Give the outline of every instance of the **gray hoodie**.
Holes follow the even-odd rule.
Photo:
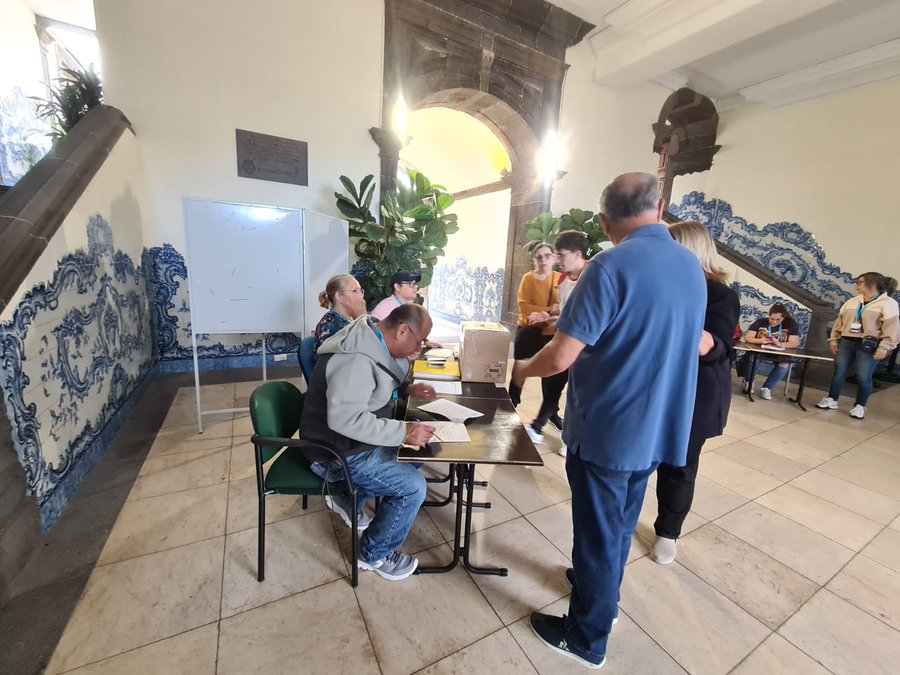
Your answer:
[[[318,351],[318,359],[305,399],[301,425],[301,436],[306,439],[324,442],[346,455],[359,453],[378,446],[393,447],[401,445],[405,437],[405,422],[391,418],[394,392],[406,383],[410,368],[409,359],[392,357],[378,336],[377,330],[366,316],[356,320],[322,343]]]

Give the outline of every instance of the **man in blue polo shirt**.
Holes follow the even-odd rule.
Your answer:
[[[610,629],[616,620],[619,590],[632,537],[640,512],[648,478],[661,462],[684,466],[692,414],[707,292],[703,273],[695,256],[674,241],[661,221],[662,209],[656,176],[635,172],[617,177],[601,194],[600,219],[614,247],[593,257],[561,313],[554,339],[532,359],[516,363],[511,379],[517,384],[532,376],[546,377],[571,367],[563,438],[568,447],[567,474],[571,489],[574,532],[573,567],[566,574],[573,586],[568,616],[556,617],[536,613],[531,616],[532,629],[549,647],[594,669],[603,666]]]

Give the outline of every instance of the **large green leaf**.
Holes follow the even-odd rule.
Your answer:
[[[436,207],[438,211],[444,211],[448,208],[453,204],[455,200],[453,196],[446,193],[442,193],[437,195]]]
[[[358,205],[360,202],[359,194],[357,191],[355,186],[351,180],[346,176],[343,175],[339,177],[341,182],[354,200]]]

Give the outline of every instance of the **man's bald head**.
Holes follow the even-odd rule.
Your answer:
[[[654,175],[640,172],[622,174],[615,178],[601,193],[599,204],[600,218],[612,242],[617,243],[635,229],[641,226],[660,222],[662,205],[659,196],[658,178]]]
[[[432,321],[427,311],[421,306],[414,303],[407,303],[396,308],[384,319],[377,324],[383,334],[389,351],[395,357],[407,357],[418,353],[422,343],[431,331]]]

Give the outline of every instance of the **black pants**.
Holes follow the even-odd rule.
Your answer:
[[[657,536],[676,540],[681,534],[681,528],[691,508],[694,492],[695,483],[702,447],[707,439],[702,436],[696,436],[692,433],[688,442],[687,461],[685,467],[676,467],[663,463],[657,468],[657,482],[656,486],[658,505],[658,516],[655,522],[655,531]]]
[[[558,414],[559,401],[568,379],[568,370],[543,378],[541,383],[542,393],[542,403],[537,416],[532,425],[535,430],[539,432],[553,415]],[[514,346],[514,360],[521,360],[533,357],[547,344],[551,341],[552,336],[541,335],[541,328],[518,326]],[[521,399],[521,388],[511,385],[509,391],[510,398],[517,407]]]

